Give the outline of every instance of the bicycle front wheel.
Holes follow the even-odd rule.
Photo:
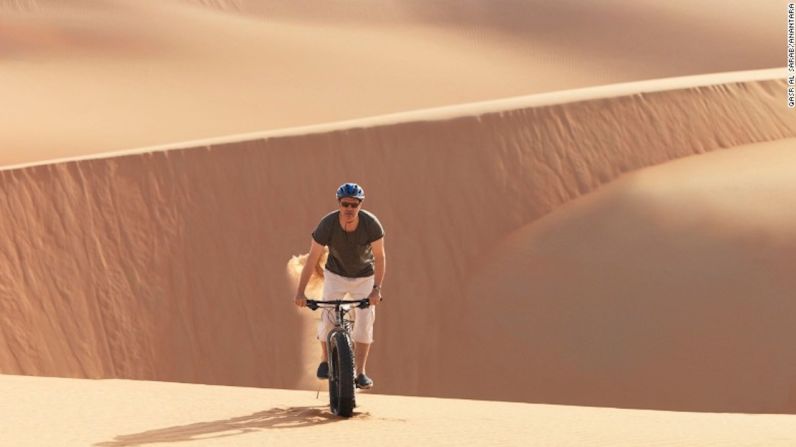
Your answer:
[[[355,362],[354,355],[348,334],[341,332],[336,332],[330,337],[331,349],[331,374],[329,382],[330,406],[332,412],[337,415],[345,417],[351,417],[355,404]]]

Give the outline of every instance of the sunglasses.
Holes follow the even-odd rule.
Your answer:
[[[341,201],[340,204],[342,207],[349,208],[357,208],[360,204],[362,202],[351,202]]]

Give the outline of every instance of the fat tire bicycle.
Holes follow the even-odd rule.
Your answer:
[[[369,298],[358,300],[336,300],[330,301],[306,300],[306,306],[314,311],[320,308],[334,308],[335,316],[335,326],[327,336],[327,348],[329,371],[329,386],[330,408],[333,414],[343,417],[351,417],[356,406],[355,393],[355,381],[356,369],[355,352],[351,338],[352,322],[346,315],[352,310],[352,305],[363,309],[369,307]]]

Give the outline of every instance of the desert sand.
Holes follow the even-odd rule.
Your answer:
[[[350,420],[333,417],[324,405],[325,392],[316,398],[317,392],[182,384],[144,381],[64,379],[0,376],[0,389],[5,397],[0,405],[0,435],[17,447],[62,446],[120,447],[168,445],[213,446],[281,446],[355,443],[362,446],[447,445],[482,446],[627,446],[652,445],[664,447],[686,445],[713,445],[789,447],[796,441],[796,416],[698,413],[601,408],[360,394],[360,404]]]
[[[141,2],[109,0],[96,2],[0,1],[0,94],[6,106],[0,132],[0,329],[0,383],[9,397],[0,433],[16,445],[132,445],[189,439],[193,444],[306,443],[356,433],[402,444],[418,439],[514,445],[793,445],[796,408],[795,304],[796,215],[789,204],[796,193],[796,115],[786,107],[782,3],[733,5],[717,2],[555,2],[422,2],[418,1],[293,3],[230,1]],[[296,276],[317,221],[336,206],[332,193],[342,181],[357,181],[367,188],[366,208],[379,216],[387,231],[388,271],[368,371],[378,383],[354,419],[340,423],[325,412],[313,374],[320,354],[313,336],[316,315],[292,305]],[[55,419],[52,431],[22,429]]]
[[[796,336],[793,268],[796,264],[796,210],[785,205],[795,194],[796,138],[736,147],[636,171],[594,193],[568,203],[552,213],[511,233],[494,248],[467,286],[466,299],[474,303],[490,295],[502,304],[489,307],[463,306],[468,309],[479,309],[470,318],[480,318],[479,330],[529,356],[517,369],[505,368],[487,338],[469,337],[493,371],[486,376],[500,375],[511,383],[524,382],[533,401],[605,405],[608,398],[613,405],[702,411],[791,412],[796,408],[796,365],[790,345],[781,342]],[[519,392],[502,389],[502,384],[494,382],[479,395],[515,400]],[[523,310],[505,315],[504,308]]]
[[[0,97],[5,105],[0,140],[0,166],[250,132],[323,123],[440,106],[631,81],[784,66],[784,6],[779,0],[728,3],[716,0],[658,2],[654,0],[583,2],[572,0],[432,1],[222,1],[218,2],[107,0],[61,2],[56,0],[1,0],[0,8]]]

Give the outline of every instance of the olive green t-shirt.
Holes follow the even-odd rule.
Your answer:
[[[339,222],[339,211],[333,211],[325,216],[311,235],[317,243],[329,247],[329,254],[325,268],[331,272],[345,277],[356,278],[374,275],[374,257],[371,247],[371,243],[382,238],[385,234],[382,226],[376,216],[366,210],[360,210],[358,214],[359,218],[359,224],[354,232],[345,232]]]

